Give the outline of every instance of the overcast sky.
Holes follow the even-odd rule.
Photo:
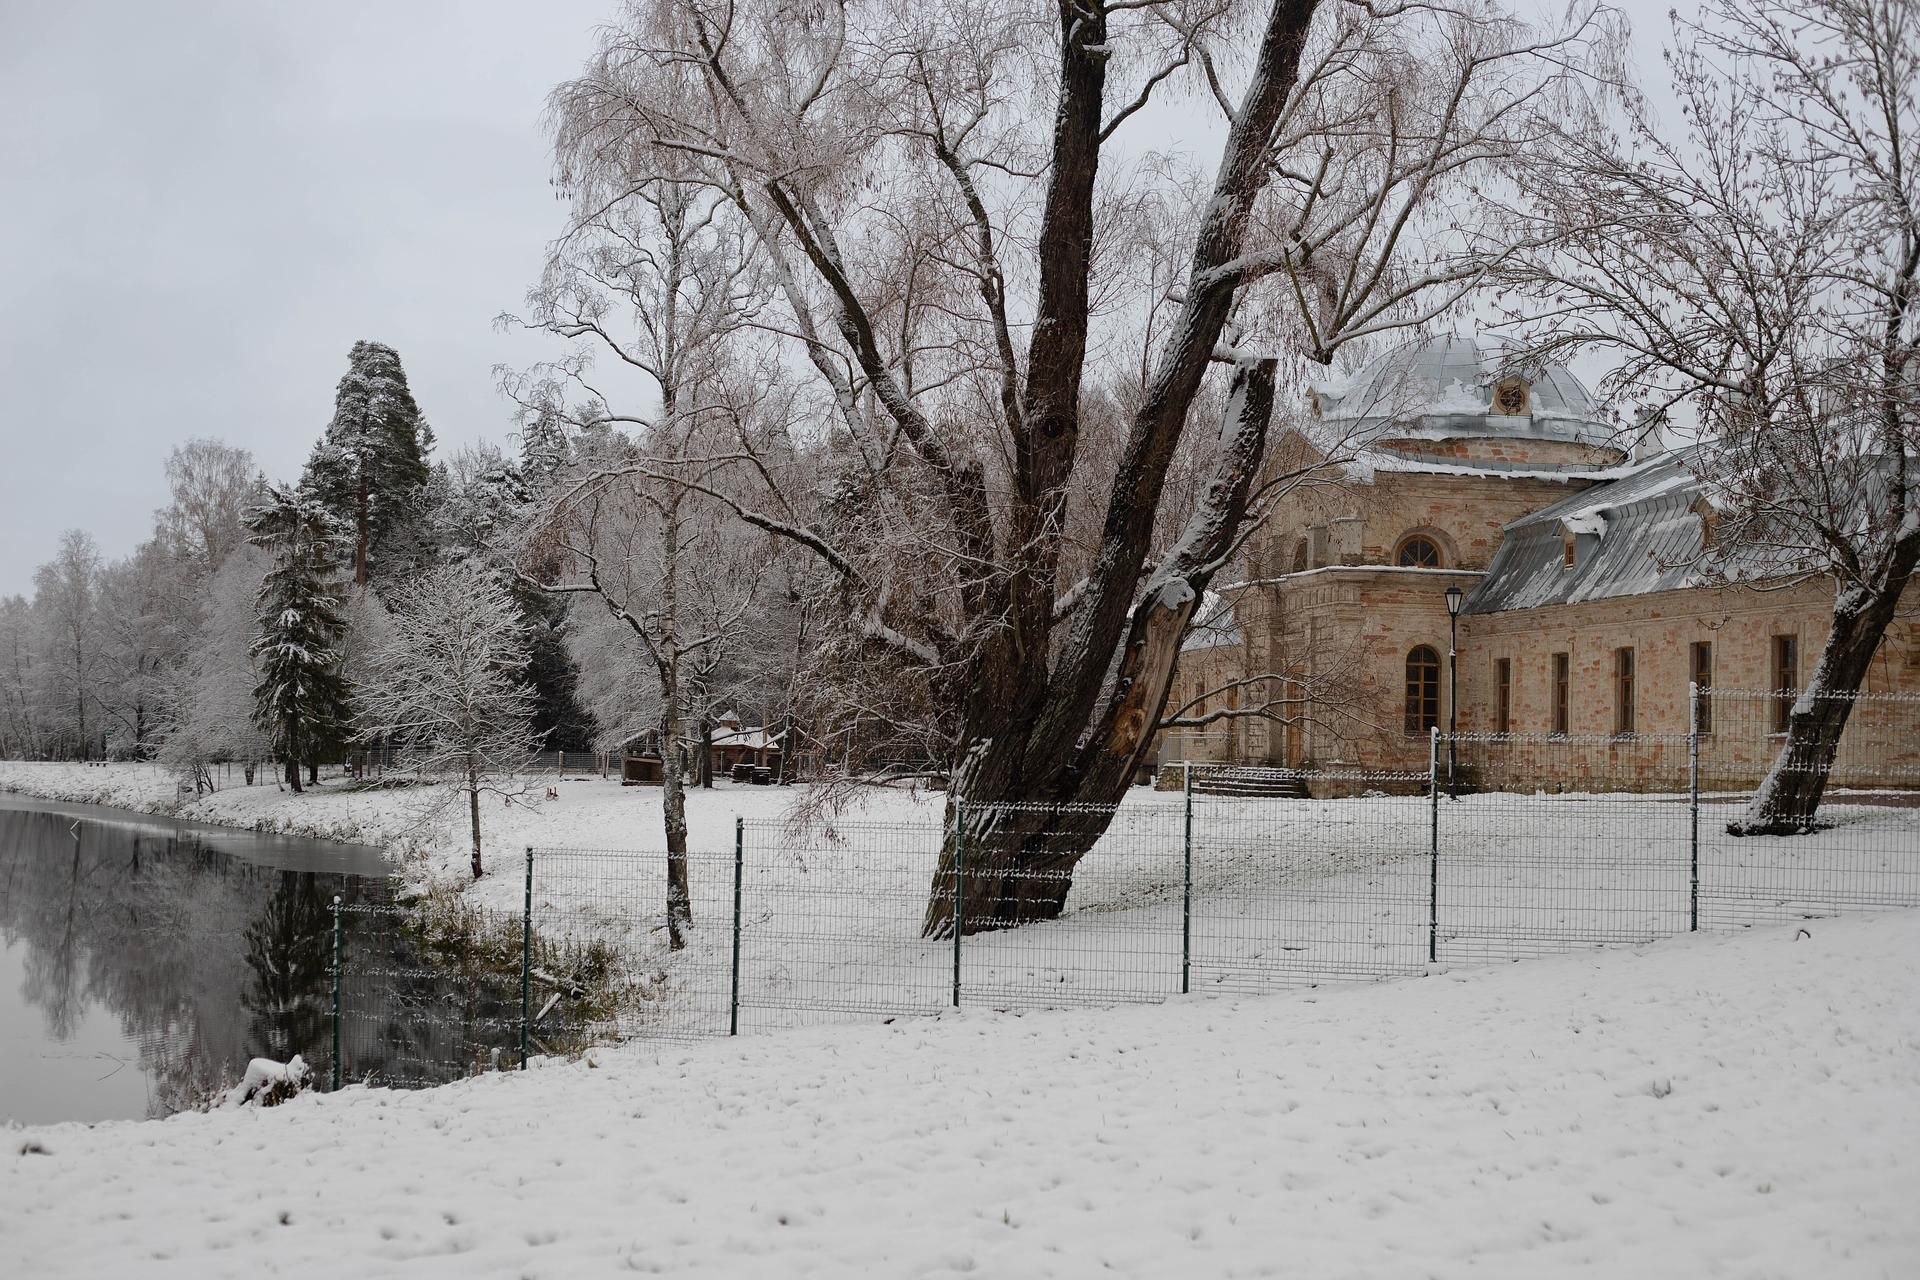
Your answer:
[[[315,0],[311,3],[0,0],[0,386],[0,594],[31,591],[32,567],[52,555],[61,528],[87,527],[110,558],[131,552],[164,499],[163,461],[171,446],[199,434],[250,447],[270,476],[291,478],[325,425],[351,342],[370,337],[397,347],[428,418],[444,443],[504,437],[511,423],[490,371],[497,362],[528,363],[548,353],[530,336],[495,333],[493,317],[518,305],[560,220],[539,120],[546,91],[579,67],[615,0]]]
[[[356,338],[380,339],[400,351],[417,397],[444,446],[506,435],[512,423],[491,371],[499,363],[524,366],[553,352],[531,335],[495,332],[494,316],[517,308],[564,213],[548,185],[548,150],[538,122],[547,90],[578,69],[617,0],[314,0],[288,4],[253,0],[0,0],[0,430],[0,595],[30,591],[33,567],[51,556],[62,528],[90,529],[109,559],[129,554],[164,500],[163,459],[174,445],[201,434],[249,447],[270,477],[292,479],[330,415],[333,389]],[[1649,63],[1666,31],[1663,0],[1628,0]]]

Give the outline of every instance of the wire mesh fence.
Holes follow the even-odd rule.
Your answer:
[[[670,859],[662,852],[538,848],[527,852],[521,910],[490,913],[456,904],[342,904],[335,1017],[344,1079],[420,1085],[612,1041],[751,1033],[818,1021],[926,1015],[955,1006],[1005,1009],[1160,1000],[1186,992],[1250,992],[1423,973],[1430,964],[1480,963],[1854,910],[1920,906],[1920,699],[1854,698],[1847,730],[1870,740],[1862,749],[1843,736],[1815,819],[1790,832],[1750,832],[1764,779],[1820,762],[1782,760],[1777,695],[1715,692],[1697,707],[1704,731],[1675,736],[1431,735],[1425,771],[1379,772],[1184,765],[1178,791],[1136,789],[1118,806],[947,804],[848,819],[736,821],[731,848],[693,850],[683,857],[689,922],[675,933],[667,911]]]

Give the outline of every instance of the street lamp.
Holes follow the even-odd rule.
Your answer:
[[[1457,800],[1457,640],[1458,618],[1464,599],[1464,591],[1459,585],[1449,585],[1444,594],[1450,622],[1449,675],[1449,733],[1448,754],[1449,776],[1449,797]]]

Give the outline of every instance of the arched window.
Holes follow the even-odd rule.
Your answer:
[[[1409,734],[1424,734],[1437,725],[1440,717],[1440,657],[1432,646],[1420,645],[1409,651],[1406,661],[1405,728]]]
[[[1395,564],[1399,566],[1429,568],[1444,568],[1441,549],[1435,539],[1422,535],[1410,535],[1402,539],[1396,551]]]

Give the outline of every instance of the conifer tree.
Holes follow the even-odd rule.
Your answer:
[[[275,559],[260,588],[258,626],[251,652],[262,675],[255,692],[254,722],[270,737],[292,791],[301,792],[300,766],[304,764],[316,781],[319,761],[344,741],[350,715],[348,686],[342,668],[339,645],[344,627],[333,564],[338,529],[323,503],[307,489],[269,486],[263,504],[248,517],[250,541],[268,550]]]
[[[429,482],[431,471],[426,458],[434,439],[412,394],[397,351],[385,344],[361,340],[349,352],[349,369],[337,385],[334,415],[309,460],[303,483],[353,536],[353,579],[356,586],[366,586],[381,548],[417,508],[416,491]]]

